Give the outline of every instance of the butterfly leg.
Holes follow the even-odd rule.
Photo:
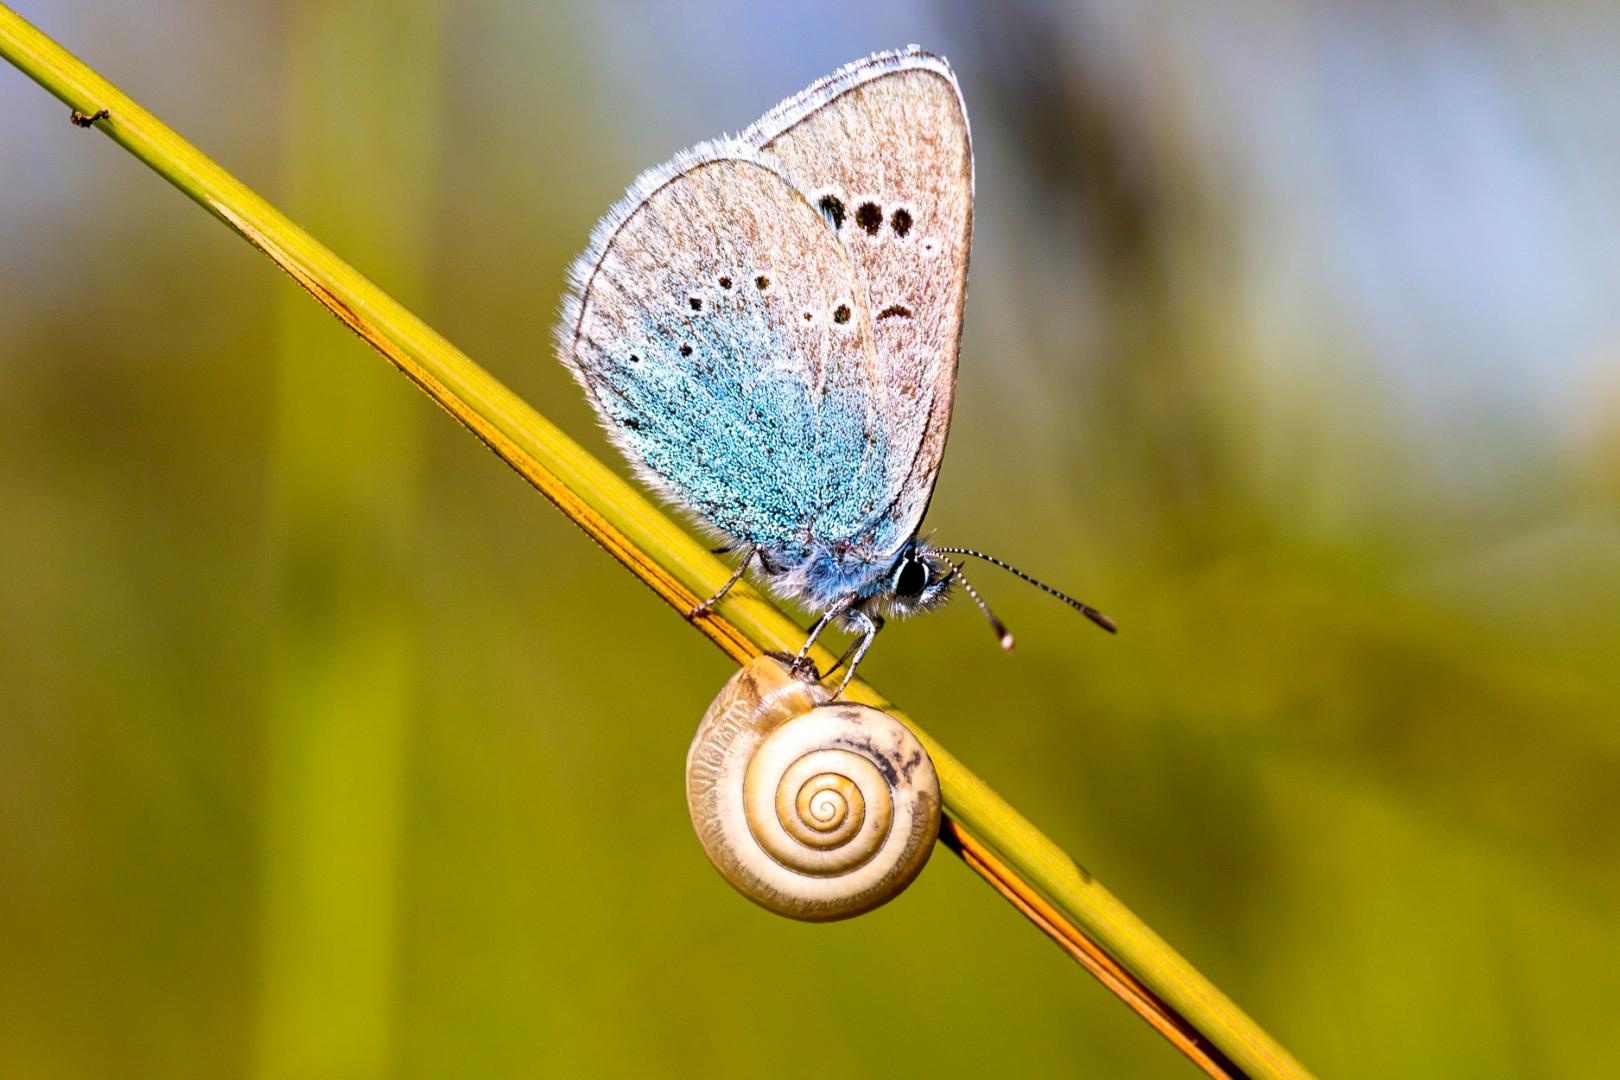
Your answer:
[[[864,632],[863,635],[853,640],[836,662],[828,670],[822,677],[828,678],[854,656],[857,649],[867,640]],[[881,630],[886,623],[882,616],[871,615],[866,617],[876,624],[876,630]]]
[[[853,626],[861,635],[844,655],[851,661],[834,697],[841,697],[845,689],[854,676],[856,669],[870,647],[876,635],[886,623],[882,616],[871,615],[859,610],[848,612],[848,617]],[[844,662],[842,657],[829,674]]]
[[[851,642],[833,665],[823,674],[822,678],[825,679],[829,678],[851,658],[862,639],[858,638]]]
[[[808,663],[808,653],[825,628],[847,611],[847,605],[840,604],[826,611],[815,624],[792,664],[793,670],[801,673],[808,669],[813,671],[813,666]]]
[[[716,593],[689,611],[686,616],[689,621],[697,618],[707,612],[727,594],[730,590],[743,576],[753,561],[757,553],[757,547],[750,547],[730,578]]]

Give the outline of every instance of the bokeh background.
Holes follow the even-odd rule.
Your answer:
[[[615,461],[548,343],[565,266],[635,173],[697,140],[739,127],[816,77],[873,50],[917,41],[953,60],[974,124],[979,212],[956,420],[930,522],[941,538],[986,547],[1100,605],[1123,625],[1113,640],[1011,578],[977,575],[1022,644],[1009,658],[967,604],[885,633],[866,673],[1069,850],[1308,1064],[1326,1077],[1612,1076],[1620,1046],[1620,352],[1620,15],[1611,4],[1217,3],[702,5],[158,0],[136,5],[23,0],[20,10],[336,248],[587,445]],[[752,908],[713,874],[688,829],[680,784],[686,742],[728,663],[532,491],[243,243],[9,67],[0,80],[0,1068],[6,1077],[1190,1075],[1187,1065],[947,854],[890,908],[844,926],[795,926]]]

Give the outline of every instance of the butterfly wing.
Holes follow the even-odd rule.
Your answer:
[[[885,462],[884,494],[862,540],[875,552],[895,552],[916,533],[931,496],[950,423],[971,235],[973,164],[967,117],[954,76],[944,59],[914,48],[876,55],[848,66],[779,105],[740,136],[822,210],[857,266],[871,311],[877,358],[877,411],[886,417],[889,459]]]
[[[853,538],[885,500],[889,454],[872,325],[854,265],[818,212],[773,166],[741,143],[723,142],[699,147],[644,175],[598,227],[589,248],[572,270],[573,291],[559,326],[559,352],[580,380],[609,434],[654,487],[693,509],[724,534],[790,558],[805,552],[811,539]]]

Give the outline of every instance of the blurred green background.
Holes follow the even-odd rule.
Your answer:
[[[338,250],[587,445],[617,463],[548,342],[565,266],[636,171],[762,111],[847,60],[913,41],[947,54],[961,75],[978,159],[977,232],[956,419],[930,523],[942,539],[985,547],[1101,606],[1124,627],[1113,641],[1013,578],[977,577],[1022,644],[1004,657],[969,604],[885,633],[865,673],[1062,844],[1310,1066],[1327,1077],[1612,1076],[1620,1053],[1620,729],[1620,19],[1612,6],[1328,3],[818,4],[788,15],[751,4],[382,3],[23,0],[20,10]],[[4,1077],[760,1076],[876,1075],[1189,1076],[1187,1064],[946,854],[894,905],[851,924],[803,927],[770,917],[730,892],[702,858],[682,805],[684,749],[728,663],[540,498],[246,245],[7,67],[0,86],[0,1069]]]

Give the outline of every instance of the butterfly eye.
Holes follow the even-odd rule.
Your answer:
[[[927,585],[928,573],[922,562],[914,559],[907,559],[901,566],[895,580],[894,590],[901,597],[914,597],[919,595]]]

